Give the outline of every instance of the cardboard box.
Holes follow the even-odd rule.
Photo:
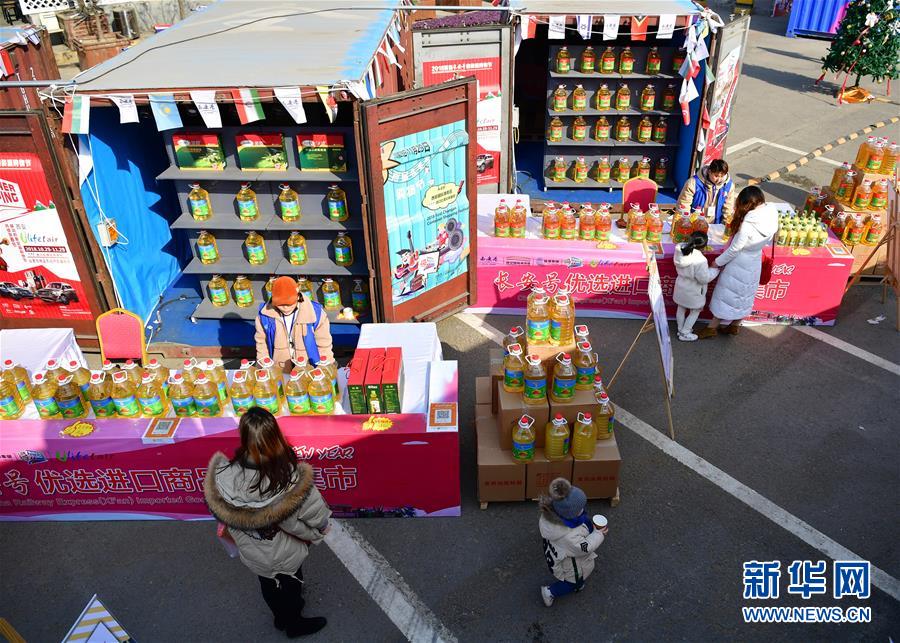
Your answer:
[[[366,400],[365,385],[365,379],[367,371],[369,354],[371,349],[363,348],[357,348],[349,365],[350,370],[348,375],[347,386],[351,411],[352,414],[368,414],[368,408]]]
[[[251,133],[246,134],[238,134],[235,138],[238,162],[241,170],[266,171],[283,171],[287,169],[287,155],[285,151],[283,135],[279,133]]]
[[[621,459],[614,434],[610,439],[598,441],[594,456],[591,460],[574,460],[571,482],[582,489],[589,498],[612,498],[615,494],[618,487]]]
[[[861,274],[868,275],[881,275],[885,274],[887,261],[887,244],[880,247],[872,258],[867,264]],[[855,274],[859,273],[868,257],[876,250],[876,246],[861,244],[847,247],[855,259],[850,273]]]
[[[562,346],[538,345],[540,346],[527,345],[527,355],[537,354],[548,372],[548,381],[552,374],[552,368],[559,353],[568,353],[574,358],[576,347],[574,343]]]
[[[862,182],[867,180],[873,183],[887,178],[890,184],[892,175],[880,174],[860,167],[854,163],[851,169],[856,172],[855,181],[857,188]]]
[[[173,143],[176,165],[182,169],[205,170],[223,170],[226,164],[225,157],[218,134],[210,133],[180,132],[173,135]]]
[[[381,381],[385,358],[385,353],[383,348],[371,348],[369,351],[368,361],[365,379],[365,392],[367,408],[367,413],[384,413],[384,401],[381,388]]]
[[[297,141],[300,170],[308,171],[347,172],[346,150],[343,135],[339,133],[305,133],[297,135]]]
[[[593,391],[583,391],[575,390],[575,394],[571,400],[564,402],[555,402],[551,400],[549,404],[550,408],[549,417],[554,417],[558,413],[563,415],[571,427],[575,422],[579,412],[588,412],[596,417],[599,409],[599,405],[596,401]]]
[[[404,379],[402,355],[402,349],[398,347],[390,347],[385,349],[385,358],[382,376],[381,385],[384,402],[384,413],[400,413],[402,404]]]
[[[543,448],[536,448],[533,461],[526,465],[526,499],[536,499],[540,496],[547,493],[551,481],[559,477],[571,480],[573,469],[573,459],[570,454],[564,460],[552,461],[547,459]]]
[[[544,438],[545,426],[549,419],[549,408],[547,404],[537,405],[525,405],[521,393],[509,393],[504,390],[501,384],[496,384],[499,400],[499,409],[497,414],[499,439],[501,448],[508,450],[512,450],[512,435],[513,427],[524,413],[535,419],[534,426],[536,436],[535,445],[541,449],[544,445]]]
[[[479,417],[476,422],[478,485],[478,498],[480,502],[507,501],[525,501],[526,465],[513,460],[510,452],[501,450],[497,438],[498,431],[495,417]]]
[[[492,410],[495,415],[499,410],[499,399],[497,395],[498,390],[497,385],[503,380],[503,369],[504,353],[502,349],[491,349],[489,352],[489,373],[491,378]]]
[[[476,405],[483,405],[481,404],[492,405],[491,378],[489,377],[478,377],[475,381],[475,397]]]
[[[481,418],[492,418],[494,417],[489,404],[476,404],[475,411],[475,417],[476,421]],[[498,443],[499,445],[499,438]]]

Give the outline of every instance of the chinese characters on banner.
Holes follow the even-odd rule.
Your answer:
[[[92,319],[86,294],[80,279],[72,252],[57,211],[39,157],[31,153],[0,153],[0,318],[19,319],[57,319],[88,320]]]
[[[709,111],[710,121],[706,146],[703,152],[703,158],[702,165],[706,165],[717,159],[724,158],[726,143],[734,97],[741,69],[741,47],[739,45],[720,59],[716,72],[712,96],[712,106]]]
[[[501,84],[500,80],[501,66],[499,57],[490,57],[423,62],[423,80],[426,87],[458,78],[475,76],[477,84],[477,185],[499,184],[501,144],[501,121],[502,115]]]
[[[468,137],[465,120],[454,122],[380,143],[385,212],[389,254],[394,264],[392,272],[392,300],[395,307],[467,272],[469,251],[469,204],[466,191]]]

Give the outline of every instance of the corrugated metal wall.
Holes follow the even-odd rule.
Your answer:
[[[811,35],[825,37],[829,37],[836,33],[838,23],[843,16],[845,7],[849,4],[849,0],[793,0],[787,32],[787,37],[794,37],[800,35]]]

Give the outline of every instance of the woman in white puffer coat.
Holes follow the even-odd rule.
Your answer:
[[[714,317],[709,326],[696,334],[702,339],[712,337],[719,333],[737,335],[742,320],[751,313],[759,283],[763,251],[778,231],[778,215],[775,207],[765,203],[763,192],[757,186],[748,186],[739,193],[731,226],[732,231],[736,231],[730,245],[714,262],[722,268],[710,304],[710,309]],[[727,326],[721,326],[722,322],[728,322]]]

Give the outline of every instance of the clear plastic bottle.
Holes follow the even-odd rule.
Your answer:
[[[651,171],[651,162],[650,158],[645,156],[638,162],[637,174],[639,178],[645,178],[649,179]]]
[[[249,231],[245,240],[245,249],[248,262],[252,265],[264,265],[267,261],[267,253],[265,243],[263,237],[258,233],[254,231]]]
[[[673,242],[677,243],[681,243],[688,240],[693,232],[693,223],[687,210],[683,210],[677,218],[672,229],[672,234]]]
[[[844,162],[841,167],[835,169],[830,186],[832,193],[835,193],[839,187],[847,171],[849,171],[851,166],[848,162]]]
[[[310,378],[308,372],[295,368],[291,373],[289,378],[285,386],[285,393],[287,408],[291,415],[302,415],[311,413],[311,405],[308,391]]]
[[[576,325],[574,328],[574,333],[576,345],[586,342],[590,343],[590,337],[588,325]]]
[[[273,285],[276,277],[272,276],[267,281],[263,289],[264,298],[266,302],[271,301]]]
[[[600,64],[600,74],[610,74],[615,73],[616,61],[616,56],[612,47],[608,46],[601,57]]]
[[[109,393],[115,407],[117,416],[125,418],[134,418],[140,415],[141,409],[136,397],[136,388],[126,372],[120,371],[113,374],[112,384]]]
[[[121,372],[125,372],[135,391],[140,384],[141,380],[141,369],[137,363],[133,359],[128,359],[121,367]]]
[[[211,359],[205,361],[204,369],[205,373],[210,380],[216,384],[220,400],[227,401],[228,397],[228,384],[227,375],[223,365]]]
[[[9,374],[16,387],[19,397],[24,404],[27,404],[31,399],[29,373],[22,365],[15,364],[12,360],[8,359],[3,362],[3,371]]]
[[[662,61],[657,47],[651,47],[650,51],[649,51],[646,63],[645,72],[648,75],[656,75],[660,74]]]
[[[609,111],[611,108],[612,95],[607,84],[602,84],[596,92],[595,95],[595,108],[599,111]]]
[[[351,302],[352,308],[358,315],[367,314],[370,310],[370,303],[368,287],[360,277],[353,280],[353,286],[351,292]]]
[[[675,109],[676,104],[677,94],[674,84],[669,84],[666,88],[663,94],[663,100],[662,107],[663,111],[670,112]]]
[[[587,74],[595,72],[596,62],[596,54],[593,48],[589,44],[582,52],[580,59],[579,70],[582,73]]]
[[[510,225],[510,236],[514,238],[524,238],[526,230],[527,211],[521,200],[517,200],[513,208],[510,213],[510,217],[509,221]]]
[[[301,205],[298,193],[291,188],[289,184],[284,183],[279,185],[280,191],[278,199],[282,220],[286,222],[299,222],[302,217]]]
[[[560,353],[557,357],[554,365],[550,395],[551,402],[562,402],[570,400],[574,397],[574,393],[577,376],[571,357],[568,353]]]
[[[239,217],[241,221],[248,222],[256,221],[259,217],[259,208],[256,193],[251,188],[249,182],[243,182],[236,196]]]
[[[0,419],[5,420],[14,420],[20,417],[23,413],[25,409],[25,405],[21,400],[15,383],[12,378],[4,374],[0,379]]]
[[[631,161],[626,157],[621,157],[617,163],[616,170],[616,180],[621,183],[623,183],[630,179],[631,171]]]
[[[535,433],[533,428],[534,420],[531,416],[522,415],[513,430],[512,441],[512,455],[515,460],[521,462],[530,462],[534,459],[535,443]]]
[[[527,356],[525,360],[523,400],[526,405],[541,405],[546,403],[547,395],[547,373],[539,356],[533,354]]]
[[[609,183],[611,176],[611,167],[608,156],[601,156],[599,162],[597,172],[597,181],[600,183]]]
[[[549,298],[544,294],[534,298],[529,305],[526,314],[526,328],[528,346],[548,345],[550,342]]]
[[[208,377],[206,373],[201,373],[193,380],[192,395],[198,416],[203,417],[215,417],[221,415],[221,404],[217,384]]]
[[[577,84],[572,93],[572,111],[584,111],[587,107],[587,94],[582,84]]]
[[[298,293],[306,300],[313,301],[314,299],[312,282],[308,278],[300,276],[295,280],[297,281]]]
[[[578,238],[577,220],[574,210],[566,204],[564,204],[560,221],[560,238],[566,240],[573,240]]]
[[[869,216],[862,242],[865,245],[873,246],[878,244],[885,232],[885,227],[881,215],[878,213],[874,213]]]
[[[589,167],[584,156],[578,156],[575,162],[573,172],[573,180],[578,183],[584,183],[588,179]]]
[[[524,345],[525,338],[523,329],[518,326],[510,327],[509,333],[504,338],[502,343],[505,356],[509,354],[509,346],[513,344],[519,344],[520,346]],[[528,299],[530,300],[534,294],[529,292]]]
[[[872,191],[871,182],[867,180],[863,180],[861,184],[857,189],[854,195],[852,203],[855,210],[862,211],[868,209],[872,198]]]
[[[202,188],[199,183],[193,183],[189,185],[191,189],[188,195],[188,203],[191,215],[194,220],[200,221],[209,220],[212,216],[212,207],[208,191]]]
[[[326,199],[329,217],[331,221],[342,222],[348,220],[349,216],[349,211],[346,192],[336,184],[330,186]]]
[[[550,122],[547,135],[548,142],[555,143],[561,142],[563,138],[564,125],[560,117],[554,116]]]
[[[256,406],[263,408],[276,415],[280,412],[280,400],[278,394],[278,387],[268,370],[262,369],[256,370],[256,381],[253,389],[253,393]]]
[[[213,264],[219,261],[219,253],[217,243],[215,237],[207,231],[202,230],[199,235],[196,244],[198,256],[202,264],[208,265]]]
[[[333,414],[335,405],[333,388],[326,374],[322,369],[316,368],[310,374],[310,380],[308,388],[310,403],[313,413],[322,415]]]
[[[625,47],[619,59],[619,73],[623,75],[628,75],[634,73],[634,63],[635,59],[630,47]]]
[[[848,204],[852,198],[856,184],[855,182],[857,174],[854,170],[848,170],[845,174],[835,194],[835,198],[841,203]]]
[[[245,370],[238,370],[233,377],[230,393],[231,401],[235,416],[239,417],[245,413],[248,409],[254,406],[253,385],[248,379],[248,372]]]
[[[568,110],[568,93],[564,84],[560,84],[553,92],[551,102],[551,109],[555,112],[563,112]]]
[[[147,362],[146,370],[152,373],[156,381],[166,393],[168,389],[169,374],[169,369],[161,365],[158,359],[154,358]]]
[[[334,248],[335,263],[339,266],[349,267],[354,263],[354,256],[351,238],[344,232],[339,232],[333,244]]]
[[[544,208],[542,215],[542,234],[545,239],[558,239],[560,235],[560,220],[558,208],[548,206]]]
[[[84,394],[89,386],[91,377],[91,372],[75,360],[70,360],[66,366],[67,371],[72,374],[74,382]]]
[[[95,416],[99,418],[108,418],[117,416],[117,409],[114,401],[111,396],[112,381],[106,377],[105,373],[97,371],[91,373],[90,383],[85,394],[85,398],[91,407]]]
[[[230,301],[227,283],[221,275],[214,274],[207,285],[209,301],[216,307],[222,307],[227,305]]]
[[[870,149],[874,145],[876,138],[873,136],[868,136],[865,142],[862,143],[858,149],[857,158],[856,156],[855,164],[857,167],[864,168],[867,162]]]
[[[308,259],[308,254],[306,240],[304,236],[297,231],[293,231],[289,236],[287,242],[288,259],[291,265],[303,265],[307,263]]]
[[[584,205],[579,215],[579,238],[582,240],[592,241],[595,239],[596,223],[596,215],[589,203]]]
[[[188,384],[192,385],[195,379],[200,373],[200,369],[198,369],[196,360],[192,357],[184,360],[182,364],[182,374],[184,381]]]
[[[608,244],[612,228],[612,217],[608,205],[604,204],[605,206],[601,206],[596,216],[596,222],[595,239],[599,242]]]
[[[578,349],[573,361],[576,371],[576,390],[584,390],[589,391],[593,389],[594,379],[597,373],[598,363],[598,356],[593,350],[590,342],[584,342],[577,344]]]
[[[653,124],[648,117],[644,116],[639,122],[637,132],[637,139],[639,143],[644,144],[650,142],[653,132]]]
[[[556,72],[560,74],[568,74],[571,70],[571,56],[566,46],[562,46],[558,51],[556,57]]]
[[[646,215],[639,210],[637,210],[629,215],[628,226],[628,232],[629,240],[636,243],[643,243],[646,239],[647,224]]]
[[[686,58],[686,50],[682,49],[676,51],[674,55],[673,54],[672,71],[673,74],[678,74]]]
[[[883,161],[880,168],[879,173],[885,175],[893,175],[896,169],[898,157],[900,157],[900,144],[891,141],[891,144],[886,147]]]
[[[640,102],[640,107],[641,111],[648,112],[655,110],[656,93],[652,84],[648,84],[641,93]]]
[[[868,156],[865,167],[867,172],[872,173],[876,173],[880,171],[885,155],[886,140],[876,140],[874,144],[870,147]]]
[[[601,375],[597,374],[594,378],[593,388],[595,400],[599,403],[600,399],[600,395],[606,393],[605,387],[603,383]]]
[[[325,357],[320,360],[317,367],[325,373],[332,386],[336,403],[340,398],[338,384],[338,374],[337,365],[334,359],[330,357]]]
[[[52,419],[60,416],[60,410],[56,401],[55,396],[57,385],[47,380],[43,373],[36,373],[32,381],[32,399],[37,409],[41,419]],[[2,410],[0,410],[0,415],[2,415]]]
[[[324,279],[320,290],[322,294],[324,308],[331,310],[339,310],[343,307],[339,284],[330,278]]]
[[[510,235],[510,211],[503,199],[495,209],[494,214],[494,236],[498,238],[508,238]]]
[[[55,359],[49,359],[46,363],[44,370],[46,377],[52,382],[56,383],[60,375],[67,375],[69,371],[65,370],[59,360]],[[105,364],[109,360],[106,360]]]
[[[631,92],[627,84],[622,83],[616,93],[616,104],[615,109],[619,111],[626,111],[631,109]]]
[[[141,385],[138,389],[136,395],[144,417],[163,417],[166,413],[168,409],[168,404],[162,389],[152,373],[145,371],[143,376]]]
[[[613,436],[615,410],[606,392],[602,392],[599,396],[598,400],[600,407],[595,423],[597,440],[603,440],[608,439]]]
[[[889,184],[887,179],[883,179],[875,182],[872,185],[872,191],[869,205],[869,209],[875,211],[881,211],[887,209],[889,190]]]
[[[248,278],[243,275],[238,275],[233,284],[234,300],[237,306],[244,308],[251,307],[254,303],[254,297],[252,284]]]
[[[59,375],[57,382],[57,389],[55,394],[55,398],[61,414],[64,419],[74,419],[83,418],[86,414],[81,390],[75,382],[73,377],[70,373],[69,375]]]
[[[554,304],[551,312],[550,323],[550,344],[556,346],[566,346],[570,344],[574,341],[574,318],[570,306],[570,299],[567,295],[558,295],[553,298]]]
[[[196,415],[197,411],[190,383],[186,382],[182,374],[176,373],[170,377],[169,388],[169,399],[173,407],[173,411],[177,417],[191,417]]]
[[[668,159],[665,157],[661,157],[657,162],[653,175],[653,180],[661,187],[666,181],[668,177]]]
[[[557,182],[566,181],[568,168],[564,157],[559,156],[554,159],[550,172],[550,180]]]
[[[651,210],[647,220],[646,241],[649,243],[659,243],[662,241],[663,225],[662,219],[658,210]]]
[[[605,142],[609,141],[611,134],[611,126],[609,121],[605,116],[601,116],[595,123],[594,132],[593,136],[596,141],[601,142]]]
[[[562,460],[568,455],[569,447],[570,435],[568,423],[564,417],[560,414],[556,414],[546,425],[545,430],[545,455],[548,460],[553,461]]]
[[[593,458],[596,446],[596,430],[591,413],[578,413],[577,419],[572,431],[572,455],[575,460],[589,460]]]
[[[662,117],[658,119],[654,125],[651,139],[653,143],[665,144],[667,139],[668,124],[665,118]]]
[[[508,353],[504,359],[503,370],[504,368],[504,375],[502,384],[505,391],[511,393],[522,393],[524,389],[524,377],[525,363],[522,356],[523,352],[521,345],[517,344],[513,344],[508,347]]]

